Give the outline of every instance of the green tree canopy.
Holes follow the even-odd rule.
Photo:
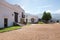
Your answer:
[[[44,20],[48,22],[52,17],[50,12],[46,12],[46,11],[43,13],[42,20]]]

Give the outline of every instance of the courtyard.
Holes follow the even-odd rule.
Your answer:
[[[25,26],[20,29],[12,31],[1,33],[0,34],[0,40],[60,40],[60,24],[33,24]]]

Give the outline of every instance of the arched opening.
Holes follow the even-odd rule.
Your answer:
[[[31,18],[31,23],[34,23],[34,18]]]

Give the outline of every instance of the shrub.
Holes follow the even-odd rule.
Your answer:
[[[44,22],[38,22],[38,24],[44,24]]]

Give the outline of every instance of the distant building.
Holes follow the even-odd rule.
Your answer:
[[[24,17],[25,15],[24,16],[25,11],[18,5],[12,5],[8,3],[4,0],[0,0],[0,28],[9,27],[7,26],[12,26],[14,22],[19,23],[17,22],[21,22],[21,18],[26,18]]]
[[[26,18],[24,18],[28,20],[26,21],[29,23],[37,23],[39,18],[37,16],[30,14],[26,14]]]
[[[56,23],[60,23],[60,20],[58,19],[51,19],[50,22]]]

